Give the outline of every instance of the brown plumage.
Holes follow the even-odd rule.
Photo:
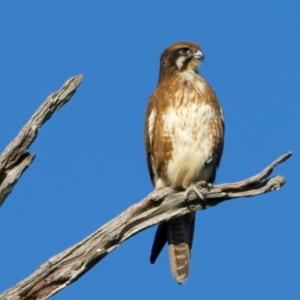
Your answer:
[[[203,57],[200,46],[191,42],[181,42],[172,45],[163,52],[160,61],[160,70],[157,88],[151,96],[147,108],[145,122],[145,140],[148,168],[152,182],[156,189],[170,187],[180,190],[184,190],[194,183],[201,180],[211,183],[215,180],[216,170],[219,165],[223,149],[224,125],[221,107],[216,95],[208,83],[198,74],[198,68]],[[183,283],[188,276],[195,221],[195,213],[190,213],[180,217],[172,219],[159,225],[155,236],[150,259],[153,264],[164,246],[168,240],[169,259],[172,273],[179,283]]]

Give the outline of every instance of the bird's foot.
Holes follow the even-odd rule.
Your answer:
[[[189,202],[189,198],[188,196],[191,191],[193,191],[197,196],[203,208],[206,208],[207,204],[207,203],[203,195],[199,190],[195,184],[192,184],[186,189],[185,194],[185,198],[187,202]],[[211,184],[210,184],[205,181],[201,181],[200,184],[203,187],[210,188]]]

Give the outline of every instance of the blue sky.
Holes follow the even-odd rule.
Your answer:
[[[0,210],[1,245],[0,268],[0,293],[28,276],[50,257],[73,245],[152,191],[145,160],[143,140],[143,126],[146,104],[157,83],[160,53],[170,44],[183,40],[200,42],[206,58],[200,72],[214,88],[222,104],[226,123],[225,148],[216,183],[241,180],[255,174],[280,155],[291,150],[294,154],[292,158],[276,169],[275,173],[286,176],[288,181],[282,190],[253,198],[234,200],[197,214],[196,228],[190,277],[183,286],[179,286],[170,275],[166,250],[162,253],[155,265],[150,265],[149,256],[155,228],[144,231],[123,244],[76,282],[58,294],[52,299],[184,299],[299,299],[300,203],[298,195],[299,137],[299,94],[300,42],[299,1],[210,1],[125,1],[73,1],[3,1],[0,5],[1,71],[0,76],[1,122],[2,126],[0,144],[2,150],[11,141],[46,97],[57,89],[71,76],[84,73],[84,80],[73,99],[57,113],[42,128],[39,136],[29,150],[38,155],[33,164],[24,174]],[[112,191],[117,194],[121,196],[110,197]]]

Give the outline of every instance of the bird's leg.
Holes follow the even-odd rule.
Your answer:
[[[207,205],[207,203],[204,197],[195,184],[192,184],[186,189],[185,194],[185,198],[187,202],[189,202],[188,195],[191,191],[195,192],[196,196],[197,195],[200,202],[203,208],[205,208]],[[200,182],[201,186],[205,187],[209,189],[210,185],[210,184],[205,181],[202,181]]]

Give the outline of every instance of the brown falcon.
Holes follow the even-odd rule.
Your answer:
[[[199,65],[204,56],[199,45],[192,42],[179,42],[169,47],[161,54],[159,78],[157,88],[151,96],[147,108],[145,122],[145,142],[148,168],[152,182],[156,189],[171,187],[178,190],[185,190],[195,183],[202,180],[208,183],[213,183],[223,150],[224,125],[221,107],[216,95],[211,87],[198,72]],[[195,213],[191,212],[183,216],[172,219],[159,225],[155,237],[149,262],[154,263],[165,244],[168,240],[169,258],[172,274],[179,283],[183,283],[188,276],[195,221]]]

